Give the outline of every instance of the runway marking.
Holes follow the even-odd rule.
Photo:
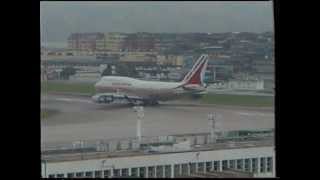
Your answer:
[[[241,112],[237,112],[237,114],[245,116],[275,116],[272,114],[259,113],[255,113]]]
[[[90,103],[94,103],[92,101],[80,99],[76,99],[64,98],[56,98],[54,99],[59,101],[74,102],[79,102]]]

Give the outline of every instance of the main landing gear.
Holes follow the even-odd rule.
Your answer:
[[[147,105],[156,106],[154,105],[159,105],[159,102],[155,100],[150,100],[145,103]]]
[[[150,106],[154,106],[159,105],[159,102],[155,100],[146,100],[142,101],[138,100],[131,103],[133,105],[137,105]]]

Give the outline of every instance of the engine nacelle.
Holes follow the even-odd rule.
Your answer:
[[[114,101],[114,99],[113,95],[96,95],[92,97],[92,100],[96,103],[110,103]]]

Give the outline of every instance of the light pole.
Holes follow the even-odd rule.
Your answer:
[[[141,130],[142,132],[141,125],[141,121],[144,116],[144,110],[143,106],[135,106],[134,108],[137,113],[138,118],[137,121],[137,137],[140,144],[141,142],[142,138],[142,134],[141,136],[142,133]]]
[[[47,170],[47,164],[46,160],[42,160],[42,162],[44,166],[44,178],[47,178],[47,172],[46,174]]]
[[[210,139],[211,141],[209,142],[214,143],[216,142],[215,130],[216,126],[215,119],[215,115],[212,113],[211,112],[208,116],[209,123],[210,133]]]
[[[83,149],[84,145],[84,141],[82,140],[80,140],[78,141],[80,145],[80,150],[81,158],[83,161],[84,158],[84,154],[83,156],[84,150]]]
[[[216,69],[217,68],[213,67],[213,77],[214,83],[216,80]]]
[[[105,167],[106,168],[111,167],[112,168],[110,173],[110,177],[113,177],[113,172],[115,168],[115,166],[113,165],[109,165],[111,166],[105,165],[105,164],[107,160],[102,160],[101,163],[101,170],[103,173]],[[104,173],[103,174],[105,177]],[[104,178],[103,176],[102,178]]]

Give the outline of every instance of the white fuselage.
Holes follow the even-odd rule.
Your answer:
[[[110,103],[115,101],[113,100],[126,100],[131,103],[138,104],[142,102],[148,104],[157,104],[158,101],[162,101],[171,100],[179,97],[180,95],[188,93],[192,94],[196,93],[197,94],[202,93],[206,90],[206,86],[203,81],[205,72],[208,62],[208,55],[201,55],[191,69],[185,76],[181,82],[171,82],[149,81],[141,80],[128,77],[114,76],[105,76],[100,79],[95,85],[96,93],[92,98],[94,102],[103,103]]]
[[[175,98],[182,94],[187,92],[180,86],[184,83],[180,82],[171,82],[149,81],[141,80],[128,77],[114,76],[106,76],[101,78],[102,79],[95,84],[96,93],[109,93],[113,92],[118,93],[129,95],[138,96],[147,99],[154,99],[164,101]]]

